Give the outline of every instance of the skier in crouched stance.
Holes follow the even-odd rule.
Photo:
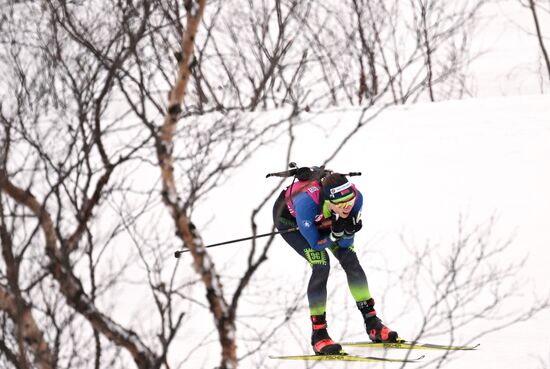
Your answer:
[[[274,221],[278,230],[285,230],[298,226],[299,232],[284,233],[280,236],[301,256],[307,260],[312,269],[307,291],[312,327],[311,343],[316,354],[322,355],[339,354],[342,349],[341,345],[333,341],[328,334],[326,317],[327,283],[330,267],[327,249],[338,259],[346,274],[349,288],[363,317],[368,337],[375,342],[397,342],[398,334],[384,325],[374,309],[374,301],[369,291],[366,275],[360,264],[353,246],[355,233],[361,229],[362,225],[360,217],[363,199],[362,195],[343,174],[331,173],[318,179],[296,181],[282,192],[276,201],[273,210]]]

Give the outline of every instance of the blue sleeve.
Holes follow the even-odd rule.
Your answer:
[[[319,251],[331,245],[332,243],[329,237],[321,237],[316,227],[315,218],[318,212],[318,206],[312,198],[306,193],[300,193],[295,197],[293,202],[295,210],[297,224],[300,232],[304,237],[313,249]]]
[[[361,212],[363,201],[363,197],[361,193],[362,192],[357,191],[357,198],[351,212],[349,216],[355,218],[357,222],[359,220],[361,216]],[[354,237],[352,234],[352,236],[341,238],[343,239],[338,240],[338,246],[342,248],[347,248],[352,246],[354,242]]]
[[[350,215],[356,218],[357,219],[359,219],[363,203],[363,197],[361,193],[362,192],[357,191],[357,198],[354,206]]]

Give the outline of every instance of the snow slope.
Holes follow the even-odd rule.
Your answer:
[[[503,240],[513,238],[510,248],[503,256],[502,266],[528,256],[525,266],[518,273],[517,299],[503,307],[501,313],[513,315],[532,304],[533,294],[548,295],[547,267],[550,257],[550,95],[527,96],[455,101],[388,108],[345,143],[345,147],[328,166],[343,171],[362,171],[364,176],[354,178],[354,182],[365,195],[364,216],[366,228],[358,235],[356,244],[373,293],[377,298],[385,321],[407,338],[415,334],[418,324],[411,315],[402,315],[404,300],[398,283],[387,291],[388,279],[387,269],[399,270],[410,262],[411,255],[404,248],[403,240],[410,245],[434,244],[442,254],[456,238],[459,218],[470,228],[495,217],[494,237]],[[202,209],[213,209],[209,204],[218,204],[214,215],[209,211],[196,213],[207,244],[244,236],[250,232],[250,213],[277,181],[265,178],[265,173],[285,169],[286,137],[265,147],[244,167],[238,170],[221,190],[210,198]],[[550,365],[550,313],[546,312],[531,320],[490,334],[480,339],[483,348],[475,352],[459,353],[446,368],[530,367],[534,368]],[[305,291],[308,270],[304,262],[278,237],[267,262],[256,279],[265,287],[241,303],[241,315],[264,315],[283,320],[284,311],[277,312],[277,306],[286,306],[290,290]],[[302,119],[308,123],[297,127],[292,159],[300,165],[319,165],[356,124],[362,112],[355,108],[310,113]],[[298,311],[273,342],[275,347],[268,345],[241,363],[242,367],[259,366],[263,368],[302,367],[301,363],[284,363],[263,359],[269,354],[292,354],[308,351],[309,329],[306,297],[302,294]],[[333,259],[329,290],[335,292],[329,305],[331,335],[336,339],[365,339],[358,314],[347,290],[343,271],[336,266]],[[241,267],[250,243],[240,243],[211,250],[217,265],[225,265],[227,275]],[[259,233],[268,232],[271,226],[270,206],[259,214]],[[217,362],[215,346],[197,351],[197,363],[210,362],[205,355]],[[473,337],[477,328],[475,324],[465,332],[457,330],[457,339]],[[240,342],[241,353],[251,345],[245,340]],[[480,296],[472,296],[465,304],[476,303]],[[246,328],[240,327],[243,337],[251,337]],[[335,368],[344,366],[334,363],[318,365]],[[478,328],[485,329],[491,325],[485,321]],[[445,335],[430,339],[449,340]],[[400,352],[390,352],[391,356],[400,357]],[[441,354],[428,351],[430,358]],[[236,190],[240,196],[230,196]],[[373,351],[364,354],[384,354]],[[267,328],[273,323],[263,322]]]

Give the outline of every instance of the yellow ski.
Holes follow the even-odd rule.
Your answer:
[[[280,356],[269,356],[270,359],[289,360],[316,361],[345,361],[368,362],[386,362],[409,363],[416,362],[424,358],[424,355],[413,359],[398,359],[379,357],[367,357],[351,355],[343,354],[339,354],[335,355],[302,355]]]
[[[394,349],[420,349],[443,350],[449,351],[460,350],[473,350],[477,349],[481,345],[477,344],[472,346],[464,345],[444,345],[425,343],[405,341],[406,340],[403,340],[393,343],[359,342],[340,343],[342,346],[355,347],[375,348]]]

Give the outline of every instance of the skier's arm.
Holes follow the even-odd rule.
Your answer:
[[[361,193],[362,192],[357,191],[357,195],[356,200],[349,217],[351,223],[355,225],[360,224],[361,222],[361,213],[363,202],[363,197]],[[353,233],[357,232],[361,227],[359,225],[359,228],[355,227],[355,229]]]
[[[314,250],[320,251],[333,243],[328,236],[322,238],[316,227],[315,220],[318,210],[318,206],[310,196],[305,193],[301,193],[294,198],[294,204],[296,215],[296,221],[300,232]]]

